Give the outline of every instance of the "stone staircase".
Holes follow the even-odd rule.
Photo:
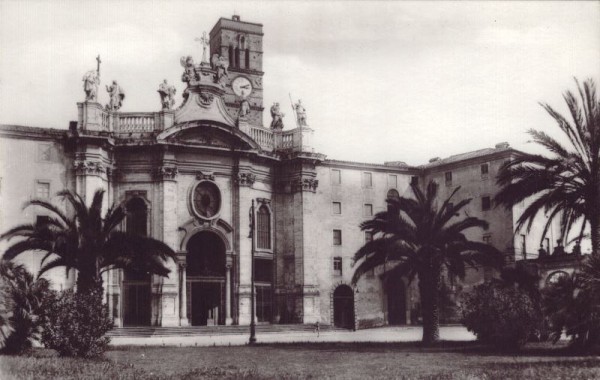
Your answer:
[[[238,325],[226,326],[221,325],[217,326],[198,326],[176,327],[158,327],[150,326],[128,327],[115,328],[108,332],[108,337],[157,337],[180,336],[195,336],[218,335],[237,335],[249,333],[250,327],[246,325],[242,326]],[[271,333],[300,332],[314,332],[314,324],[260,324],[256,326],[256,334]],[[329,325],[320,325],[320,332],[331,331],[347,331],[349,330]]]

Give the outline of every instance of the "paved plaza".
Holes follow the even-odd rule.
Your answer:
[[[421,326],[404,326],[402,327],[386,327],[353,331],[324,331],[319,333],[303,331],[281,332],[269,332],[257,333],[257,343],[288,343],[311,342],[405,342],[421,340],[422,330]],[[111,338],[111,345],[116,346],[130,345],[167,346],[224,346],[243,345],[248,344],[249,330],[247,334],[231,334],[184,336],[150,337],[121,336]],[[476,337],[462,326],[445,326],[440,328],[440,339],[450,341],[473,341]]]

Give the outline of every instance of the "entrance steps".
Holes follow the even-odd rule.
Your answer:
[[[218,335],[233,335],[248,334],[250,327],[247,325],[233,325],[229,326],[219,325],[217,326],[197,326],[175,327],[165,327],[143,326],[114,328],[106,334],[110,337],[142,337],[195,336]],[[313,332],[315,327],[314,324],[256,324],[256,333],[273,333],[296,332]],[[349,330],[331,325],[320,325],[320,331],[347,331]]]

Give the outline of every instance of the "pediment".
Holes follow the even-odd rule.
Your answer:
[[[186,99],[184,103],[175,113],[175,124],[195,121],[199,121],[215,123],[226,125],[232,127],[236,126],[234,119],[229,115],[223,102],[222,96],[219,92],[209,88],[204,89],[196,89],[188,91]]]
[[[204,146],[230,149],[253,150],[259,150],[260,146],[248,136],[242,132],[236,127],[232,127],[220,124],[203,122],[189,122],[176,125],[162,132],[156,139],[159,141],[181,145],[198,146]]]

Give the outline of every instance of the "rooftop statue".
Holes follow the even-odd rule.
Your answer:
[[[211,65],[212,69],[216,71],[216,74],[214,78],[215,83],[219,84],[224,87],[225,83],[224,78],[228,77],[228,69],[229,63],[227,59],[215,53],[211,59]]]
[[[242,118],[245,118],[250,112],[250,104],[247,99],[243,99],[240,105],[239,116],[240,120]]]
[[[90,70],[85,74],[83,78],[84,84],[84,91],[86,96],[85,101],[93,102],[97,102],[97,97],[98,87],[100,83],[100,79],[98,73],[94,70]]]
[[[195,72],[195,68],[193,59],[190,55],[186,57],[181,57],[180,59],[180,63],[183,68],[184,68],[184,72],[182,75],[182,81],[185,82],[195,81],[199,79],[196,74]]]
[[[106,105],[106,109],[110,111],[117,111],[121,108],[125,95],[123,91],[116,81],[113,82],[111,86],[106,86],[106,89],[110,97],[110,102]]]
[[[306,111],[300,100],[297,101],[299,102],[295,104],[295,108],[298,126],[307,126]]]
[[[283,117],[286,115],[280,111],[280,107],[278,102],[275,102],[271,108],[270,110],[272,118],[271,129],[283,129]]]
[[[166,78],[159,86],[158,92],[161,98],[161,104],[163,110],[170,110],[174,106],[175,102],[174,98],[176,91],[175,85],[168,85]]]
[[[84,84],[84,91],[86,95],[85,101],[96,102],[97,100],[98,87],[100,83],[100,66],[101,60],[99,54],[96,58],[97,64],[97,70],[95,71],[91,70],[86,73],[83,78]]]

